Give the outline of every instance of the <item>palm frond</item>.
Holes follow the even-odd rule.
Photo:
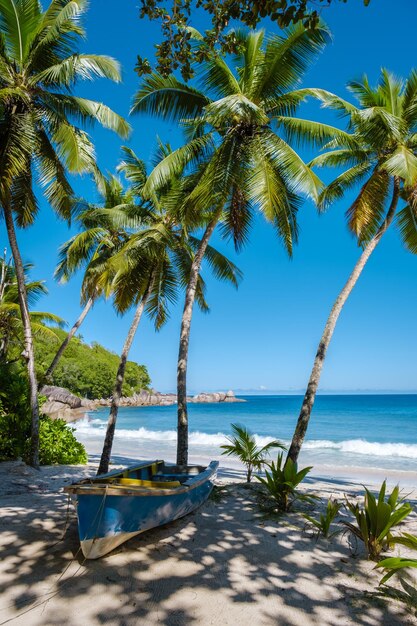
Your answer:
[[[310,145],[322,148],[326,141],[335,140],[340,144],[356,148],[358,144],[357,139],[351,134],[329,125],[318,122],[287,116],[273,116],[280,128],[284,129],[285,135],[288,141],[300,145]]]
[[[0,0],[0,28],[5,37],[8,56],[16,63],[18,68],[22,71],[32,39],[33,34],[36,30],[42,18],[38,0]]]
[[[196,89],[182,83],[172,76],[165,78],[157,74],[152,74],[145,79],[135,96],[131,110],[131,114],[140,113],[146,113],[172,121],[180,120],[182,118],[192,117],[201,112],[206,105],[211,101],[208,98]]]
[[[29,80],[29,84],[34,86],[40,83],[45,87],[65,87],[70,88],[78,79],[85,80],[91,80],[95,78],[106,78],[119,83],[121,79],[120,65],[116,60],[108,56],[88,54],[73,54],[60,62],[50,66],[37,73],[33,74]]]
[[[241,270],[231,261],[228,258],[213,247],[208,245],[206,250],[205,257],[204,257],[210,268],[213,274],[217,279],[227,281],[234,285],[237,288],[243,277]],[[198,238],[190,236],[190,244],[194,251],[198,249],[200,242]]]
[[[236,250],[240,251],[247,242],[249,238],[249,233],[253,219],[253,210],[248,198],[246,187],[246,180],[242,179],[240,184],[236,184],[232,189],[229,200],[225,206],[221,220],[220,228],[223,236],[226,240],[232,239]]]
[[[383,164],[383,168],[392,176],[396,176],[403,180],[406,186],[415,186],[417,183],[417,156],[408,148],[404,145],[400,145],[394,153],[388,158],[387,158]]]
[[[385,207],[390,187],[390,178],[384,170],[375,170],[362,187],[360,192],[354,202],[349,208],[347,212],[348,224],[349,229],[356,235],[360,244],[366,243],[375,235],[385,214]]]
[[[122,159],[117,168],[117,170],[123,172],[126,178],[129,182],[134,193],[139,195],[142,191],[147,179],[147,175],[145,163],[137,157],[133,150],[125,146],[122,146]]]
[[[263,75],[257,89],[257,94],[263,99],[277,93],[283,93],[294,87],[300,80],[308,68],[330,40],[329,30],[322,24],[313,30],[308,30],[300,24],[287,30],[284,37],[273,35],[269,39],[266,45]]]
[[[285,180],[289,190],[297,194],[303,194],[317,202],[319,191],[324,186],[319,178],[290,145],[281,139],[267,128],[260,136],[263,147],[265,153]]]
[[[143,193],[144,197],[149,197],[154,192],[164,187],[174,179],[182,174],[187,166],[199,161],[207,152],[212,150],[212,134],[208,133],[202,137],[195,139],[167,155],[153,170],[150,174],[143,189]]]
[[[298,230],[296,217],[300,200],[288,187],[285,183],[278,165],[272,160],[265,148],[264,143],[258,136],[256,140],[256,148],[254,152],[254,166],[248,184],[250,191],[250,195],[254,204],[275,227],[282,242],[288,254],[292,257],[293,246],[298,240]]]
[[[346,192],[358,185],[372,172],[373,164],[363,160],[362,162],[346,170],[338,176],[320,193],[318,207],[319,205],[320,210],[325,210],[334,202],[342,198]]]

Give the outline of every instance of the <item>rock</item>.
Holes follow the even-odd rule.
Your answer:
[[[213,392],[211,393],[203,392],[189,399],[190,402],[197,403],[207,403],[230,402],[244,402],[244,400],[236,398],[232,390],[227,392]]]
[[[41,394],[46,396],[50,402],[56,401],[67,405],[71,408],[79,408],[82,404],[81,398],[73,394],[64,388],[46,385],[45,384],[40,391]]]
[[[243,400],[241,400],[236,398],[234,392],[230,390],[225,394],[225,402],[238,402]]]
[[[41,392],[48,397],[48,401],[42,406],[42,411],[54,419],[63,419],[67,422],[72,422],[87,417],[87,412],[95,410],[98,408],[110,406],[111,402],[111,398],[104,398],[93,400],[79,398],[65,389],[57,387],[47,386],[42,388]],[[120,406],[124,407],[155,406],[170,406],[177,403],[177,399],[176,394],[170,393],[162,394],[154,390],[142,390],[129,397],[122,397],[120,401]],[[202,392],[192,397],[187,397],[187,402],[194,403],[245,402],[245,400],[236,398],[233,391],[229,390],[228,392]]]

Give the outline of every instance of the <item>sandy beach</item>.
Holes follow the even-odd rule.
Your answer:
[[[76,479],[93,474],[97,465],[94,457],[87,467],[44,467],[38,472],[18,462],[0,464],[0,624],[81,626],[105,623],[111,625],[157,624],[185,626],[199,624],[306,626],[334,626],[339,625],[388,626],[417,624],[417,618],[404,603],[383,598],[376,587],[380,576],[359,550],[353,555],[346,535],[316,541],[298,512],[277,519],[261,513],[257,505],[258,491],[235,483],[243,480],[240,471],[224,468],[219,472],[217,494],[195,513],[169,525],[138,536],[108,556],[97,561],[84,561],[79,549],[75,513],[61,487]],[[358,480],[320,478],[316,472],[305,487],[324,498],[349,496],[354,499],[362,490]],[[402,529],[417,533],[417,517],[414,512]],[[397,581],[391,584],[400,589]]]

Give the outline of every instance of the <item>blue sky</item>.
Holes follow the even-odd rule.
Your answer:
[[[331,305],[358,257],[359,249],[345,227],[344,215],[349,197],[318,217],[313,204],[307,203],[299,210],[300,241],[290,262],[271,229],[260,217],[255,220],[249,245],[238,255],[216,235],[213,242],[237,263],[245,276],[238,290],[212,280],[206,272],[211,313],[205,316],[196,310],[193,321],[189,365],[189,390],[194,391],[214,389],[302,390],[307,381],[318,341]],[[403,249],[396,230],[392,228],[373,255],[340,318],[327,358],[321,384],[321,390],[417,390],[417,368],[415,356],[417,344],[417,259]],[[345,82],[366,73],[374,83],[382,66],[398,74],[406,77],[415,61],[415,29],[417,22],[417,5],[414,0],[397,0],[394,12],[391,0],[372,0],[369,8],[364,8],[361,0],[349,0],[347,4],[338,3],[322,12],[333,34],[333,40],[303,81],[304,86],[322,87],[347,97]],[[137,54],[150,57],[159,33],[157,25],[138,19],[138,10],[133,0],[119,0],[117,5],[111,0],[92,0],[86,22],[88,38],[82,45],[85,51],[115,56],[123,65],[123,84],[115,85],[103,80],[80,85],[77,93],[103,101],[127,117],[131,99],[140,82],[133,70]],[[79,276],[65,286],[56,285],[53,278],[58,246],[72,234],[65,223],[59,222],[43,201],[41,215],[34,226],[18,234],[24,259],[35,264],[34,277],[46,280],[50,294],[40,302],[38,308],[60,314],[70,325],[79,313]],[[130,358],[147,365],[155,388],[162,390],[174,390],[180,318],[182,305],[180,300],[165,328],[156,335],[148,321],[140,327]],[[120,350],[132,316],[116,317],[110,302],[96,304],[81,331],[86,341],[98,341],[116,352]],[[181,137],[177,127],[141,116],[130,119],[135,131],[128,143],[145,161],[151,156],[157,135],[177,146]],[[100,167],[113,171],[119,159],[122,141],[107,131],[97,129],[93,133]],[[89,180],[79,178],[74,183],[77,192],[95,199]],[[317,119],[327,119],[314,103],[305,107],[302,115]],[[6,244],[4,228],[0,225],[0,244]]]

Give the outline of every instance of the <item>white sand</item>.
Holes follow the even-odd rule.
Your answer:
[[[0,624],[84,626],[105,624],[123,626],[162,624],[184,626],[205,625],[332,626],[389,626],[417,624],[417,619],[404,603],[385,599],[378,594],[377,585],[380,575],[362,555],[352,558],[346,535],[316,542],[306,530],[303,517],[296,513],[277,519],[263,518],[256,505],[257,491],[228,482],[243,479],[237,469],[223,470],[219,482],[226,485],[219,499],[211,499],[195,513],[169,525],[146,533],[132,540],[110,555],[97,561],[84,561],[79,551],[75,514],[62,491],[63,485],[94,472],[95,462],[86,467],[47,467],[38,472],[17,463],[2,463],[0,470]],[[357,476],[322,477],[315,471],[317,478],[309,480],[305,487],[325,498],[332,495],[342,499],[344,492],[356,498],[364,478]],[[417,534],[417,517],[414,512],[402,529]],[[70,524],[66,527],[67,510]]]

